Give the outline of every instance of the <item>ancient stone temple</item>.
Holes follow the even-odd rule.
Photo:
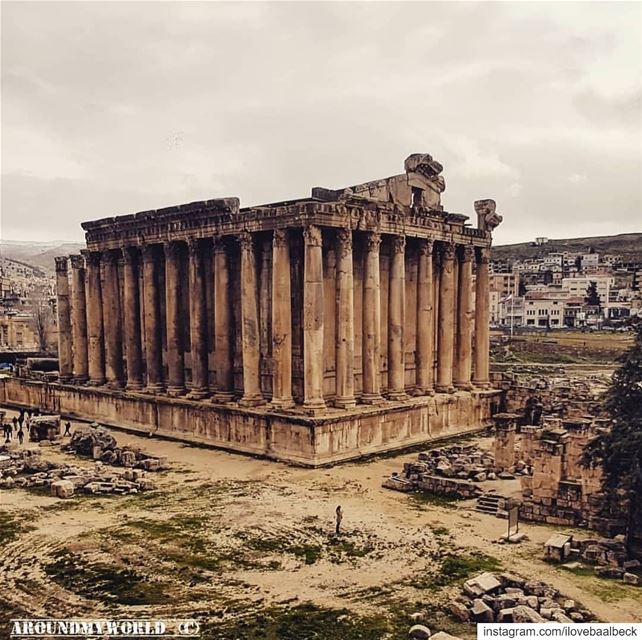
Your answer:
[[[172,437],[314,466],[397,448],[487,426],[496,392],[488,388],[489,322],[488,265],[492,230],[501,220],[491,199],[476,202],[477,225],[469,227],[466,216],[442,210],[441,195],[445,188],[441,165],[426,154],[407,157],[403,174],[342,189],[313,188],[311,197],[241,209],[236,198],[216,199],[83,223],[88,247],[81,254],[56,259],[59,330],[59,385],[18,380],[6,385],[3,393],[48,404],[57,411]]]

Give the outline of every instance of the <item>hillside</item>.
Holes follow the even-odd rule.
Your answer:
[[[571,251],[576,252],[589,252],[592,248],[595,252],[602,253],[620,254],[628,259],[642,261],[642,233],[619,234],[621,235],[565,239],[550,239],[547,244],[540,246],[535,246],[529,243],[524,243],[494,246],[492,250],[493,259],[518,259],[537,258],[553,252]]]
[[[63,241],[39,242],[0,241],[0,256],[7,259],[20,263],[24,263],[50,271],[54,271],[54,257],[68,254],[77,253],[86,245],[80,243]]]

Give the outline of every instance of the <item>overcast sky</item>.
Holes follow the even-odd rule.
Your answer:
[[[530,240],[536,236],[571,237],[642,231],[641,172],[641,5],[636,2],[380,3],[2,2],[2,238],[27,240],[82,239],[81,221],[215,197],[238,196],[243,206],[309,195],[312,185],[336,188],[403,172],[403,159],[412,152],[427,152],[444,165],[446,189],[442,200],[447,210],[471,215],[475,199],[494,198],[505,221],[495,234],[495,244]]]

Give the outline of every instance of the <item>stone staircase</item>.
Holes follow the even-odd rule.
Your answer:
[[[499,511],[503,511],[507,500],[505,497],[494,493],[485,493],[478,497],[476,506],[475,507],[475,511],[495,516],[497,516]]]

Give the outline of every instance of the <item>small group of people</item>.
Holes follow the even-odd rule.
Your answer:
[[[18,416],[13,416],[10,422],[2,422],[1,426],[4,439],[4,444],[10,443],[15,435],[21,446],[26,438],[29,442],[31,439],[31,421],[33,417],[40,415],[40,412],[37,408],[32,411],[28,409],[20,409]],[[71,437],[72,435],[70,422],[66,421],[63,437]]]
[[[19,415],[13,417],[10,423],[2,423],[3,434],[5,439],[5,444],[8,444],[12,440],[14,432],[20,444],[22,444],[24,440],[26,431],[27,437],[29,439],[29,428],[32,416],[31,410],[20,409]]]

